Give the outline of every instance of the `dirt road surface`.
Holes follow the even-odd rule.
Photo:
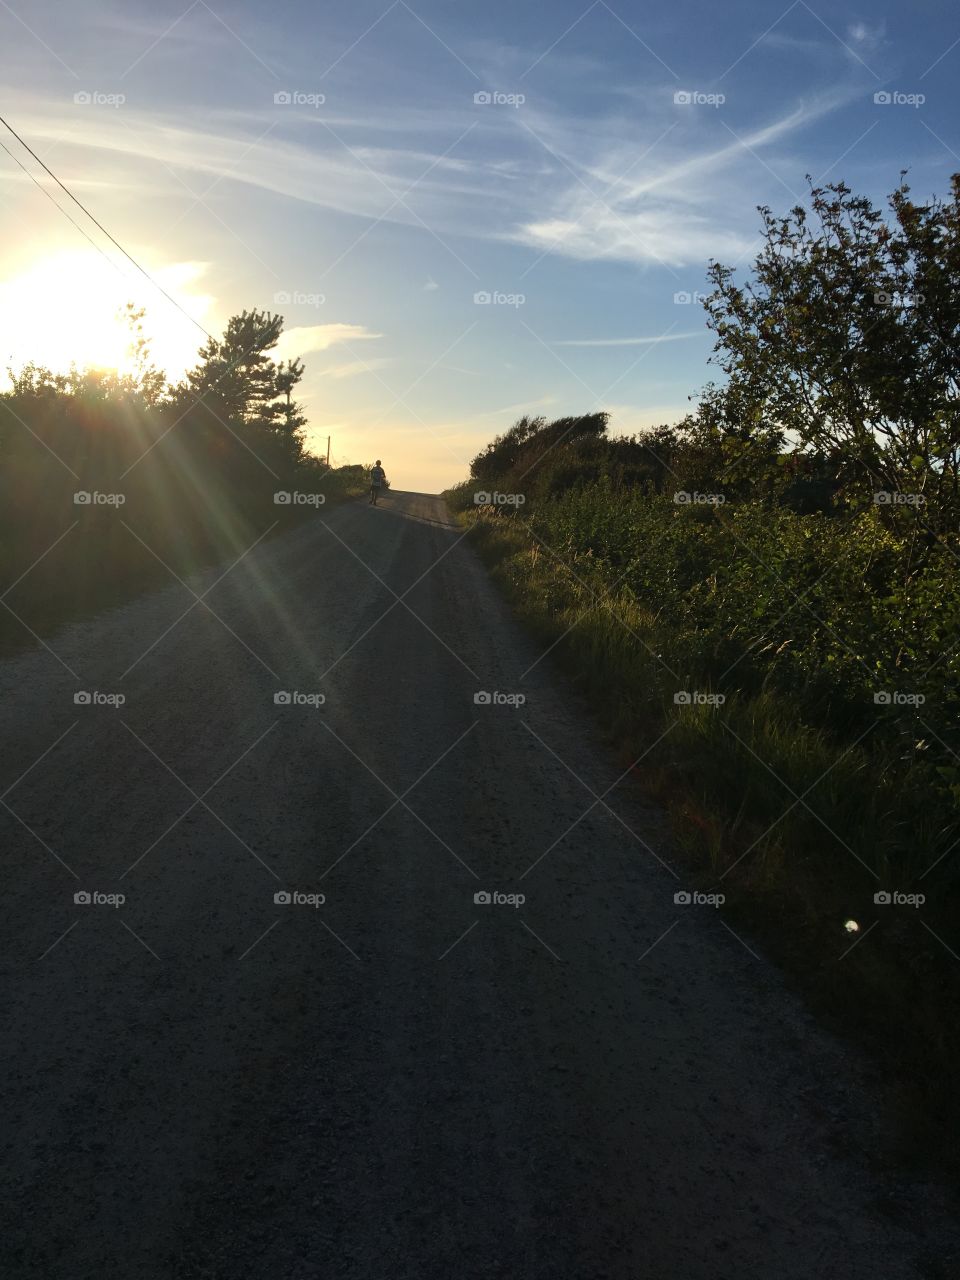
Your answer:
[[[827,1276],[896,1280],[955,1274],[942,1203],[909,1181],[892,1188],[859,1151],[874,1108],[852,1054],[817,1029],[768,963],[724,922],[722,908],[673,901],[690,884],[675,870],[663,824],[592,730],[588,714],[512,620],[439,498],[392,492],[376,510],[361,502],[332,510],[220,567],[65,630],[0,668],[2,755],[5,1202],[0,1267],[5,1277],[270,1278],[592,1280],[806,1280]]]

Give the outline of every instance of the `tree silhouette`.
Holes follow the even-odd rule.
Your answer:
[[[305,451],[300,433],[307,422],[292,394],[303,377],[304,367],[299,359],[276,362],[268,354],[277,344],[283,329],[283,316],[254,308],[231,317],[221,339],[210,339],[199,352],[200,361],[175,391],[173,398],[187,406],[197,401],[226,423],[241,424],[265,431],[276,438],[284,455],[291,461],[298,461]]]

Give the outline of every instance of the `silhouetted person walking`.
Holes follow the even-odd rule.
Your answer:
[[[378,459],[372,469],[370,475],[371,486],[370,505],[377,505],[378,500],[385,478],[385,473],[381,465],[381,460]]]

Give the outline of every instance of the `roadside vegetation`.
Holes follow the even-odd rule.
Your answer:
[[[725,894],[727,919],[761,940],[827,1016],[871,1043],[900,1091],[913,1135],[937,1144],[960,1116],[950,1072],[960,1050],[960,372],[960,183],[955,177],[949,200],[917,204],[903,182],[882,211],[841,184],[811,189],[809,205],[780,216],[762,208],[764,244],[746,281],[714,263],[706,309],[722,380],[708,385],[685,420],[630,438],[611,437],[602,411],[557,421],[523,418],[472,460],[470,479],[447,494],[518,611],[589,700],[639,778],[669,809],[691,886]]]
[[[282,317],[257,310],[231,318],[221,340],[210,340],[199,353],[197,365],[178,385],[152,366],[140,312],[128,315],[137,368],[129,374],[90,370],[59,374],[34,365],[9,373],[11,388],[0,396],[0,574],[4,606],[0,611],[0,652],[10,652],[67,621],[193,571],[205,564],[235,560],[272,526],[276,531],[321,510],[319,494],[326,504],[358,495],[364,488],[363,467],[331,469],[304,448],[304,418],[293,396],[304,371],[300,361],[276,362],[269,356],[282,332]]]

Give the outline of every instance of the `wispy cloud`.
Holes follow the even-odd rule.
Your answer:
[[[681,333],[669,333],[656,336],[618,338],[580,339],[573,339],[557,341],[551,344],[557,346],[580,347],[630,347],[654,345],[664,342],[673,342],[698,337],[709,336],[706,327],[698,330]]]
[[[356,360],[333,366],[322,370],[322,376],[337,379],[343,379],[374,372],[379,369],[394,364],[393,358],[387,357],[376,357],[366,361]]]
[[[545,394],[532,399],[490,409],[470,416],[467,421],[482,421],[493,418],[503,420],[515,415],[532,414],[537,414],[558,403],[558,397],[552,394]]]
[[[776,183],[777,156],[761,153],[851,101],[856,93],[850,85],[825,91],[774,119],[738,132],[723,119],[711,119],[680,105],[684,124],[662,133],[662,138],[639,163],[637,142],[608,144],[586,153],[583,138],[565,138],[555,127],[544,126],[543,144],[557,155],[569,179],[553,198],[551,214],[518,226],[515,238],[542,250],[580,259],[626,260],[646,265],[662,264],[677,267],[715,257],[738,258],[749,251],[755,240],[748,219],[753,210],[743,206],[742,191],[749,173],[753,185]],[[705,135],[714,145],[703,145]]]
[[[624,120],[572,121],[559,112],[538,114],[529,108],[522,128],[508,120],[469,134],[470,114],[453,111],[433,151],[412,127],[406,139],[393,120],[395,145],[384,145],[383,135],[349,121],[306,129],[266,102],[256,126],[248,113],[219,113],[219,128],[195,128],[183,113],[161,117],[124,106],[121,112],[96,112],[46,100],[21,111],[23,129],[37,143],[53,142],[84,171],[90,150],[100,153],[99,170],[120,185],[170,183],[178,196],[190,200],[172,175],[179,172],[203,173],[222,182],[213,200],[222,199],[234,183],[257,187],[287,198],[351,214],[373,222],[393,222],[429,233],[513,242],[574,259],[605,259],[677,266],[717,256],[737,257],[751,246],[741,194],[746,173],[768,185],[779,159],[769,149],[849,100],[852,90],[837,87],[768,122],[739,131],[690,107],[673,108],[663,88],[650,95],[641,137],[627,136]],[[434,292],[432,276],[423,288]]]
[[[886,23],[881,21],[874,25],[859,21],[850,25],[847,30],[847,40],[860,52],[874,52],[880,49],[886,42]]]
[[[290,328],[282,334],[276,349],[279,359],[290,359],[313,352],[324,351],[339,343],[382,338],[382,334],[370,331],[365,326],[346,323],[328,323],[328,324]]]

